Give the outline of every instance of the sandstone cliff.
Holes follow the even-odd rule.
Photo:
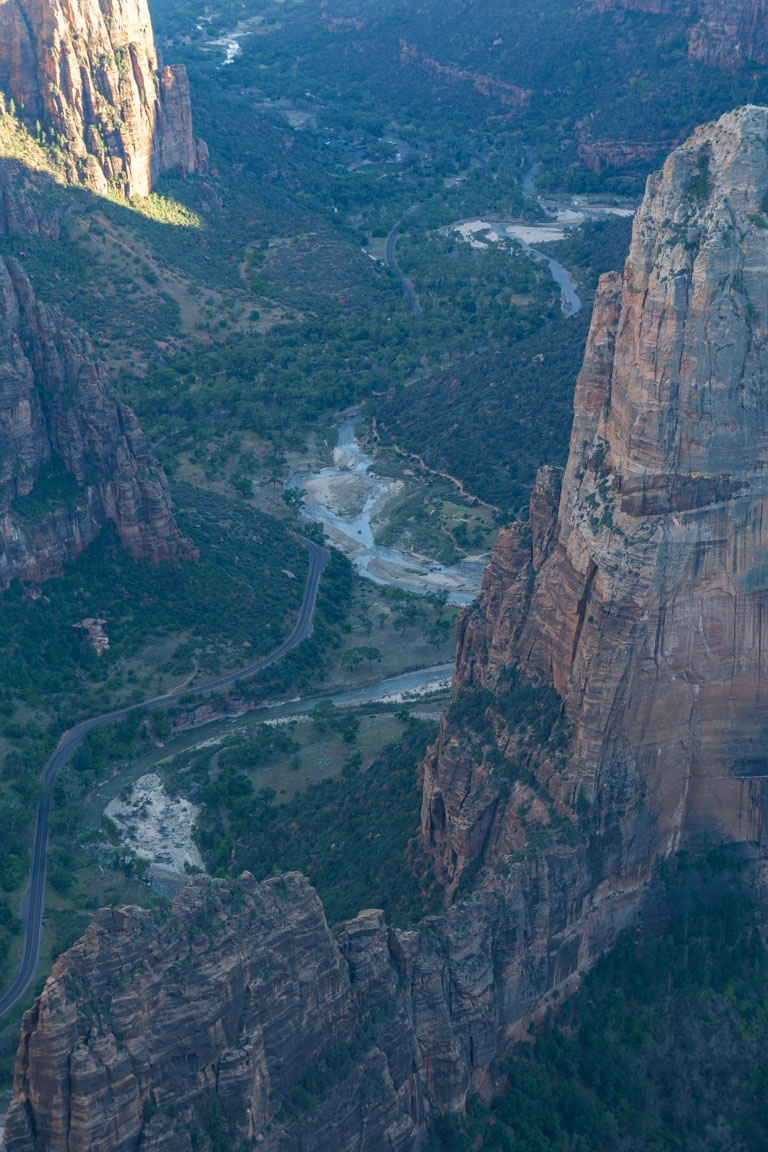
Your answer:
[[[267,883],[197,880],[183,890],[165,922],[141,910],[103,911],[82,942],[60,959],[38,1002],[25,1016],[4,1146],[14,1152],[126,1149],[188,1152],[206,1131],[235,1149],[251,1138],[267,1152],[418,1150],[430,1115],[462,1109],[468,1092],[488,1090],[491,1060],[510,1046],[524,1022],[560,996],[634,918],[656,862],[682,844],[721,837],[763,845],[768,707],[762,664],[768,647],[768,279],[768,109],[748,107],[701,129],[650,179],[624,271],[601,280],[577,396],[568,468],[540,471],[528,521],[501,533],[480,599],[460,620],[454,698],[423,771],[423,839],[451,891],[474,874],[479,889],[408,933],[387,929],[379,912],[364,912],[334,937],[310,888],[296,875]]]
[[[42,994],[23,1020],[13,1099],[6,1122],[3,1146],[13,1152],[191,1152],[212,1135],[228,1150],[257,1146],[267,1152],[412,1152],[422,1146],[427,1115],[461,1108],[468,1090],[486,1085],[489,1062],[506,1033],[502,1019],[522,1015],[541,1001],[541,987],[575,970],[575,949],[541,949],[547,894],[542,872],[502,898],[488,893],[408,934],[386,929],[381,912],[363,911],[335,937],[328,929],[319,900],[304,878],[293,874],[258,885],[246,872],[237,882],[197,878],[181,891],[168,915],[135,908],[101,911],[83,939],[57,962]],[[554,902],[557,917],[566,915],[563,883]],[[540,946],[536,962],[523,962],[529,940]]]
[[[622,8],[629,10],[680,17],[687,25],[690,59],[713,66],[729,70],[750,62],[768,65],[768,6],[765,0],[593,0],[600,11]]]
[[[63,563],[89,544],[108,520],[113,521],[129,554],[156,562],[187,551],[172,517],[167,481],[150,455],[133,411],[116,399],[84,333],[65,325],[59,312],[38,302],[20,265],[12,258],[0,259],[0,588],[15,578],[42,579],[58,571]],[[21,227],[18,210],[10,217]]]
[[[551,474],[542,475],[533,503],[530,530],[516,525],[501,535],[480,602],[461,621],[456,682],[502,697],[510,674],[551,681],[564,702],[564,717],[573,727],[573,747],[566,763],[553,772],[550,756],[533,765],[538,784],[563,818],[581,807],[601,835],[620,835],[623,854],[618,884],[646,875],[654,860],[696,835],[760,842],[764,833],[766,763],[763,750],[768,714],[763,664],[767,644],[768,409],[764,383],[768,361],[768,215],[768,109],[747,107],[697,131],[649,182],[623,275],[602,278],[584,364],[577,386],[571,447],[554,526],[545,509],[558,503]],[[460,738],[445,725],[440,746],[426,769],[423,832],[452,881],[472,859],[502,860],[520,835],[519,816],[494,777],[492,761],[463,754]]]
[[[83,940],[58,962],[41,998],[25,1017],[17,1070],[18,1090],[7,1120],[4,1145],[16,1152],[42,1147],[55,1152],[127,1152],[131,1150],[191,1150],[204,1132],[226,1139],[217,1147],[244,1148],[256,1137],[261,1148],[322,1146],[313,1138],[323,1131],[333,1149],[413,1148],[423,1112],[415,1075],[412,1030],[398,989],[380,913],[361,913],[338,941],[328,931],[319,899],[302,877],[290,875],[258,886],[247,873],[236,883],[195,880],[179,894],[167,919],[139,909],[100,912]]]
[[[4,0],[0,5],[0,89],[22,109],[26,118],[56,132],[73,159],[73,178],[83,179],[102,194],[111,182],[129,195],[147,195],[160,174],[173,168],[189,173],[205,161],[205,146],[193,138],[188,79],[182,66],[159,68],[146,0]]]

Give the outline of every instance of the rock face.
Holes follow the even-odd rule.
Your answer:
[[[689,42],[689,54],[691,59],[725,69],[732,69],[749,62],[754,62],[764,65],[768,64],[768,5],[765,0],[710,0],[701,4],[698,21],[691,31]]]
[[[325,1131],[331,1149],[413,1148],[423,1112],[415,1076],[412,1032],[392,968],[381,913],[360,913],[338,941],[329,933],[319,899],[301,876],[291,875],[259,885],[247,874],[236,883],[194,880],[181,892],[165,922],[142,910],[102,911],[82,941],[58,962],[42,996],[25,1017],[17,1070],[18,1090],[7,1119],[4,1146],[17,1152],[43,1147],[53,1152],[191,1151],[202,1131],[226,1138],[226,1148],[246,1148],[257,1136],[263,1149],[322,1147],[315,1137]],[[303,1079],[325,1057],[325,1063],[312,1082]]]
[[[0,89],[22,109],[27,118],[55,131],[73,158],[76,175],[102,194],[111,182],[129,195],[146,196],[161,173],[174,168],[189,173],[205,162],[205,146],[193,139],[188,79],[182,66],[159,68],[146,0],[0,0]]]
[[[528,941],[540,936],[548,897],[541,872],[523,886],[510,886],[504,898],[485,893],[444,917],[429,918],[416,933],[387,930],[380,911],[363,911],[335,936],[328,930],[319,899],[303,877],[293,874],[258,885],[247,872],[237,882],[196,878],[181,891],[167,917],[135,908],[101,911],[83,939],[57,962],[40,998],[25,1016],[3,1146],[11,1152],[191,1152],[209,1134],[231,1151],[256,1146],[267,1152],[414,1152],[423,1145],[426,1115],[462,1107],[467,1090],[485,1086],[488,1064],[504,1034],[501,1019],[522,1014],[540,1001],[540,986],[575,970],[574,947],[541,952],[537,963],[522,963]],[[556,914],[565,916],[565,888],[561,885]]]
[[[158,563],[189,551],[172,517],[167,480],[150,455],[133,411],[115,398],[85,334],[64,324],[58,311],[38,302],[20,265],[12,258],[0,259],[0,588],[16,577],[41,580],[59,570],[64,562],[89,545],[107,521],[113,521],[129,554]]]
[[[765,0],[593,0],[600,11],[620,9],[678,16],[688,25],[690,59],[728,70],[752,61],[764,65],[768,64],[768,5]]]
[[[454,699],[424,767],[422,839],[451,891],[472,876],[481,881],[474,894],[408,932],[388,930],[379,912],[366,911],[332,935],[313,890],[297,875],[270,882],[195,880],[180,894],[165,922],[137,909],[102,912],[82,941],[59,960],[42,995],[24,1020],[4,1147],[15,1152],[160,1152],[190,1152],[205,1131],[235,1150],[250,1139],[267,1152],[418,1152],[429,1116],[463,1109],[468,1092],[490,1089],[490,1063],[514,1041],[525,1022],[561,996],[634,919],[656,862],[681,844],[720,838],[763,844],[765,837],[768,603],[768,108],[747,107],[697,131],[649,182],[624,271],[601,279],[577,397],[567,469],[542,469],[532,497],[530,520],[501,532],[479,601],[460,619]]]
[[[645,876],[655,860],[696,836],[762,841],[768,766],[763,750],[768,714],[764,663],[768,632],[768,396],[764,384],[768,362],[768,215],[768,108],[747,107],[697,131],[649,182],[624,272],[602,278],[576,397],[571,447],[555,521],[555,480],[545,471],[534,494],[530,530],[514,526],[501,535],[480,602],[464,616],[460,629],[457,683],[500,696],[511,674],[553,682],[573,731],[572,753],[558,772],[544,756],[537,781],[563,817],[581,807],[600,836],[619,836],[623,847],[619,875],[603,878],[612,889]],[[425,776],[424,834],[451,881],[473,860],[503,861],[519,831],[519,820],[487,767],[457,753],[455,736],[447,726]]]
[[[59,212],[54,209],[46,213],[33,210],[26,194],[26,171],[19,161],[8,158],[0,158],[0,236],[37,236],[50,239],[57,239],[60,234],[60,223]]]

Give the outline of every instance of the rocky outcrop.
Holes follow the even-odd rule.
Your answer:
[[[179,1152],[198,1147],[201,1133],[218,1135],[221,1147],[297,1148],[362,1149],[415,1147],[424,1112],[414,1069],[413,1031],[397,984],[381,913],[361,913],[336,940],[328,930],[319,899],[303,877],[291,875],[259,885],[246,873],[237,883],[195,879],[180,893],[167,917],[134,908],[100,912],[83,940],[58,962],[39,1001],[24,1017],[16,1074],[17,1090],[6,1121],[4,1146],[17,1152],[43,1147],[52,1152],[126,1152],[137,1149]]]
[[[11,1152],[191,1152],[207,1134],[231,1150],[256,1146],[267,1152],[414,1152],[422,1146],[429,1114],[462,1108],[467,1090],[487,1085],[489,1061],[516,1019],[541,1002],[541,987],[574,973],[579,953],[572,941],[524,963],[530,943],[540,944],[549,895],[543,869],[532,869],[525,885],[511,885],[504,897],[483,893],[460,910],[429,919],[416,933],[387,930],[380,911],[363,911],[334,937],[327,927],[319,899],[304,878],[293,874],[258,885],[247,872],[237,882],[197,878],[181,890],[168,914],[133,908],[101,911],[83,939],[57,962],[40,998],[25,1016],[3,1146]],[[568,874],[560,873],[551,911],[564,920]]]
[[[615,139],[594,139],[591,130],[591,117],[585,122],[577,125],[578,155],[581,161],[594,172],[599,172],[608,167],[618,168],[650,161],[658,154],[658,142],[634,141]]]
[[[768,354],[768,293],[764,272],[768,258],[768,109],[747,107],[697,131],[649,182],[623,276],[612,274],[601,280],[584,364],[577,386],[571,447],[554,529],[539,548],[541,507],[527,530],[515,525],[501,535],[480,602],[465,616],[460,626],[457,684],[502,698],[510,675],[553,682],[574,735],[571,753],[557,772],[546,754],[535,768],[538,786],[564,818],[581,807],[597,835],[620,834],[623,854],[618,876],[604,879],[611,890],[647,875],[655,860],[693,837],[762,841],[768,767],[762,750],[768,723],[766,672],[768,473],[768,415],[764,386]],[[472,859],[498,865],[520,833],[519,818],[483,761],[456,752],[457,735],[447,727],[425,773],[423,830],[447,875],[454,881]]]
[[[429,56],[416,45],[401,38],[399,45],[400,49],[400,62],[402,66],[416,65],[428,74],[450,84],[470,84],[472,88],[483,95],[495,98],[502,104],[517,107],[525,106],[532,95],[530,91],[500,80],[493,76],[458,68],[454,64],[442,63]]]
[[[65,325],[59,312],[38,302],[20,265],[11,258],[0,260],[0,588],[16,577],[40,580],[60,570],[63,563],[88,545],[108,521],[112,521],[131,556],[157,562],[189,552],[189,545],[181,539],[172,515],[167,480],[151,456],[133,411],[117,400],[85,334]]]
[[[190,173],[205,162],[205,146],[193,138],[188,80],[183,66],[159,67],[146,0],[5,0],[0,5],[0,90],[13,100],[27,119],[55,132],[73,159],[73,177],[83,179],[101,193],[112,183],[129,195],[147,195],[161,173],[173,169]]]
[[[56,240],[60,234],[60,211],[54,208],[42,210],[38,200],[36,211],[30,204],[26,189],[27,179],[27,171],[19,161],[9,158],[0,158],[0,236],[33,236]]]
[[[623,9],[679,17],[687,26],[690,59],[727,70],[731,70],[750,62],[768,65],[768,5],[765,0],[592,0],[600,11]]]

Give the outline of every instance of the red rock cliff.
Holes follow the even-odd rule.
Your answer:
[[[584,363],[577,387],[571,447],[554,527],[546,518],[547,495],[555,508],[553,478],[543,474],[533,501],[530,533],[516,525],[501,534],[480,601],[461,620],[456,683],[502,695],[510,674],[553,682],[574,732],[571,754],[558,772],[544,756],[538,779],[559,814],[586,807],[598,829],[621,828],[625,864],[637,878],[687,838],[703,835],[750,841],[762,840],[768,763],[763,750],[768,729],[768,401],[764,384],[768,365],[768,108],[747,107],[697,131],[649,181],[623,274],[602,278]],[[497,865],[520,836],[519,819],[485,761],[465,755],[448,725],[425,773],[423,835],[453,881],[473,858]]]
[[[173,519],[167,482],[161,469],[151,457],[133,410],[117,400],[85,334],[64,324],[58,311],[38,302],[20,265],[9,257],[0,261],[0,588],[16,577],[41,580],[59,570],[62,564],[89,544],[107,521],[113,521],[129,554],[155,562],[189,551]],[[42,484],[48,494],[43,507],[32,506],[23,498]]]
[[[680,17],[688,26],[690,59],[720,68],[732,69],[749,62],[768,64],[768,5],[765,0],[593,0],[599,10],[606,11],[618,8]]]
[[[183,66],[159,68],[146,0],[0,0],[0,89],[23,109],[25,116],[55,130],[75,160],[75,174],[103,193],[111,181],[130,195],[146,196],[161,173],[172,168],[191,173],[205,157],[205,147],[193,139],[189,86]]]

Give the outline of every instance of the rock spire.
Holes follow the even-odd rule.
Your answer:
[[[146,0],[1,0],[0,5],[0,90],[22,110],[25,118],[55,131],[73,160],[73,177],[83,180],[101,194],[111,185],[130,195],[147,196],[160,174],[173,168],[188,173],[205,164],[206,146],[193,138],[188,78],[182,65],[160,68]]]

